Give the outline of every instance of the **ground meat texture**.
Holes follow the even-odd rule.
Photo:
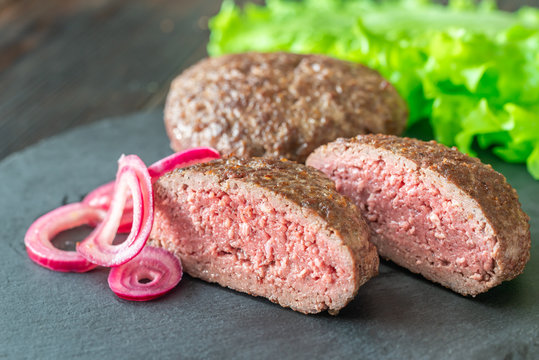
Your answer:
[[[212,146],[225,155],[236,155],[241,157],[266,156],[283,157],[301,162],[317,147],[341,137],[349,137],[367,133],[401,134],[408,118],[406,104],[393,87],[376,72],[361,65],[342,61],[320,55],[304,55],[285,53],[247,53],[204,59],[187,70],[172,82],[165,109],[165,125],[173,150],[178,151],[198,146]]]
[[[508,184],[503,176],[478,160],[434,142],[424,142],[414,139],[380,135],[365,135],[350,139],[340,139],[316,150],[307,160],[307,164],[323,171],[335,181],[337,190],[354,201],[368,222],[371,233],[371,241],[376,245],[381,256],[409,269],[464,295],[476,295],[520,274],[529,258],[530,244],[529,218],[522,210],[515,190]]]
[[[354,205],[336,191],[332,181],[316,170],[294,162],[257,158],[246,160],[222,159],[174,171],[160,178],[155,184],[155,221],[151,236],[152,243],[167,249],[181,258],[185,271],[192,276],[256,296],[263,296],[276,303],[304,313],[316,313],[326,310],[334,314],[354,298],[360,286],[378,272],[378,256],[374,247],[368,240],[368,228]]]

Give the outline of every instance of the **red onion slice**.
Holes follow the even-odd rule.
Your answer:
[[[100,186],[86,195],[82,202],[90,206],[106,210],[108,210],[114,194],[115,180],[106,184]],[[118,230],[119,233],[128,233],[131,231],[133,215],[133,202],[131,197],[128,198],[124,206],[124,212],[122,216]]]
[[[220,157],[219,153],[214,149],[207,147],[199,147],[175,153],[156,162],[151,165],[148,170],[153,182],[166,173],[175,169],[189,166],[198,163],[206,162]],[[114,186],[115,182],[113,181],[99,187],[88,194],[83,200],[84,203],[107,210],[110,205],[114,192]],[[121,220],[119,231],[120,232],[130,229],[132,216],[127,213]],[[132,208],[132,203],[129,199],[125,206],[125,212]]]
[[[114,189],[115,181],[112,181],[108,183],[100,186],[89,193],[85,196],[82,202],[87,204],[93,207],[105,209],[108,209],[114,193]]]
[[[145,301],[153,299],[165,294],[177,285],[181,279],[183,273],[181,263],[178,258],[171,253],[161,248],[146,246],[137,256],[130,261],[124,264],[111,269],[108,277],[109,288],[119,297],[127,300],[140,301]]]
[[[98,266],[87,260],[78,253],[74,251],[67,251],[56,248],[50,241],[60,232],[83,225],[90,225],[98,223],[104,219],[106,214],[104,210],[92,207],[83,203],[75,203],[60,207],[38,218],[29,228],[25,236],[25,244],[28,255],[33,261],[42,266],[52,270],[66,272],[86,272]]]
[[[177,168],[183,168],[194,164],[201,163],[220,158],[220,154],[214,149],[207,147],[199,147],[190,149],[180,152],[175,153],[152,164],[148,169],[149,173],[152,178],[153,183],[163,175]]]
[[[77,245],[77,251],[90,262],[107,267],[120,265],[127,262],[137,255],[143,248],[149,236],[153,223],[153,196],[151,180],[145,165],[136,155],[129,155],[120,157],[113,196],[106,217],[90,236]],[[133,199],[133,219],[130,233],[125,241],[118,245],[113,245],[114,239],[120,225],[128,195]]]

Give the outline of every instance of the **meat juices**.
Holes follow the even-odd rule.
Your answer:
[[[365,135],[350,139],[341,139],[317,149],[307,160],[307,164],[321,170],[335,181],[337,190],[354,201],[368,222],[371,233],[371,241],[376,245],[381,256],[461,294],[474,296],[520,274],[529,258],[531,245],[528,216],[522,211],[516,191],[508,184],[503,176],[478,160],[436,143],[383,135]]]
[[[354,205],[336,191],[333,182],[316,170],[295,162],[258,158],[243,160],[231,158],[218,160],[173,171],[162,177],[154,184],[155,208],[154,228],[150,237],[154,245],[164,247],[181,258],[185,271],[192,276],[256,296],[263,296],[276,303],[304,313],[315,313],[327,310],[334,315],[352,299],[361,285],[378,272],[378,258],[375,247],[368,241],[368,228]]]
[[[205,59],[185,71],[172,82],[165,109],[165,125],[173,150],[179,151],[198,146],[211,146],[225,156],[234,155],[242,157],[263,156],[283,157],[303,163],[308,155],[317,147],[341,137],[349,137],[367,133],[381,133],[400,134],[404,129],[408,116],[406,104],[393,87],[375,71],[361,65],[318,55],[304,55],[285,53],[245,53]]]

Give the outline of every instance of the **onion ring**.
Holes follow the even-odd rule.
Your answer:
[[[207,147],[198,147],[175,153],[164,158],[152,164],[148,169],[149,173],[152,178],[152,183],[158,180],[163,175],[177,168],[181,168],[196,164],[201,163],[220,158],[220,154],[214,149]]]
[[[77,227],[85,224],[94,226],[105,218],[106,212],[101,209],[92,207],[83,203],[75,203],[62,206],[40,217],[29,227],[24,240],[28,256],[36,263],[51,270],[65,272],[85,272],[91,270],[97,266],[83,257],[78,253],[74,251],[68,251],[59,249],[54,246],[51,241],[56,235],[63,231]]]
[[[214,149],[207,147],[199,147],[172,154],[152,164],[148,169],[151,178],[153,183],[163,175],[177,168],[183,168],[198,163],[206,162],[220,157],[219,153]],[[97,188],[89,193],[83,200],[84,203],[107,210],[109,208],[114,192],[114,180]],[[132,203],[129,198],[124,208],[126,213],[122,218],[118,232],[129,232],[131,227],[132,215],[129,211],[132,207]]]
[[[106,184],[100,186],[86,195],[82,202],[90,206],[106,210],[108,210],[114,194],[115,180]],[[124,206],[124,211],[121,218],[118,230],[118,233],[128,233],[131,231],[133,215],[133,203],[132,198],[129,197]]]
[[[181,279],[183,274],[181,263],[178,258],[166,250],[149,246],[146,246],[138,255],[129,262],[111,269],[108,278],[109,288],[119,297],[123,299],[137,301],[145,301],[154,299],[165,294],[177,285]]]
[[[153,193],[151,181],[148,170],[140,158],[134,154],[120,157],[113,196],[106,217],[92,233],[82,242],[77,245],[77,251],[90,262],[107,267],[120,265],[126,263],[137,255],[145,245],[151,231],[153,223]],[[112,245],[122,219],[126,202],[128,195],[133,199],[133,219],[130,233],[125,241],[118,245]]]

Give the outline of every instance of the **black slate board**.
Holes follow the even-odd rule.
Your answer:
[[[23,240],[27,227],[40,215],[64,203],[77,201],[89,191],[114,177],[117,158],[123,153],[136,153],[148,164],[170,153],[160,112],[150,112],[104,121],[51,138],[3,160],[0,164],[0,275],[3,282],[0,294],[0,358],[32,358],[47,359],[70,358],[94,359],[139,358],[232,358],[247,359],[292,358],[296,359],[335,358],[398,359],[402,358],[493,359],[537,358],[539,351],[539,182],[533,180],[520,165],[504,164],[491,157],[483,158],[504,174],[519,193],[525,210],[531,216],[532,236],[532,256],[522,276],[475,298],[462,297],[389,263],[382,263],[379,275],[361,288],[356,299],[336,317],[326,314],[307,316],[280,307],[265,300],[242,294],[186,276],[173,292],[156,301],[141,303],[120,300],[107,288],[107,269],[98,269],[86,274],[56,273],[37,266],[26,255]]]

